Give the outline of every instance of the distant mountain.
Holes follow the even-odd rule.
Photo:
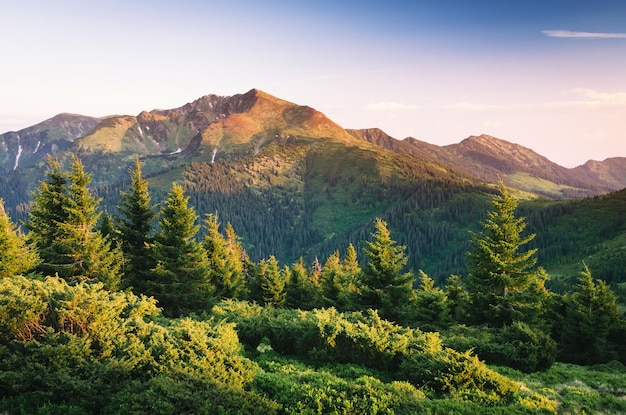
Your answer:
[[[607,193],[626,187],[626,158],[607,159],[603,162],[592,161],[573,169],[563,167],[525,147],[487,135],[471,136],[457,144],[438,146],[409,137],[401,141],[396,140],[377,129],[347,130],[354,136],[395,151],[405,151],[433,161],[452,166],[471,175],[489,182],[495,183],[502,179],[507,186],[552,198],[573,198],[584,197]]]
[[[7,172],[25,166],[31,166],[49,154],[55,154],[69,149],[73,142],[77,139],[92,131],[102,120],[98,118],[71,114],[61,114],[35,125],[16,132],[8,132],[0,135],[0,171]]]

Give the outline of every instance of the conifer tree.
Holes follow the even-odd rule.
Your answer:
[[[125,277],[124,286],[133,287],[137,293],[145,290],[146,273],[155,266],[149,251],[149,247],[152,242],[153,230],[153,222],[156,216],[155,208],[152,204],[147,180],[143,178],[139,157],[135,158],[134,168],[129,170],[131,181],[129,189],[120,195],[121,204],[117,208],[120,213],[115,219],[116,227],[119,232],[119,237],[125,260]]]
[[[54,275],[55,269],[50,264],[57,256],[52,248],[61,235],[61,230],[58,224],[66,222],[68,218],[68,213],[65,207],[68,195],[67,190],[68,180],[60,162],[50,156],[48,160],[48,169],[46,173],[46,179],[40,183],[33,195],[33,204],[27,220],[24,224],[28,232],[28,239],[35,244],[43,261],[37,269],[45,275]]]
[[[193,207],[188,206],[188,198],[184,194],[183,188],[179,184],[174,183],[161,211],[160,210],[159,229],[155,236],[151,251],[155,265],[146,282],[144,294],[155,297],[167,316],[178,316],[192,312],[201,312],[207,310],[213,291],[209,278],[209,267],[206,250],[195,238],[200,227],[196,223],[198,218]]]
[[[264,304],[271,305],[279,307],[284,305],[286,300],[285,280],[279,268],[277,259],[273,255],[267,260],[261,260],[259,267],[259,273],[258,275],[261,293]]]
[[[351,242],[346,250],[346,254],[344,259],[343,264],[344,271],[350,274],[355,280],[358,279],[362,271],[359,265],[357,256],[357,252],[353,244]]]
[[[357,285],[356,280],[360,272],[359,266],[356,262],[356,254],[353,246],[350,244],[346,259],[342,262],[338,251],[331,254],[324,265],[320,276],[323,299],[326,306],[333,306],[342,311],[353,310],[356,304]]]
[[[320,278],[324,304],[326,306],[334,306],[343,311],[343,304],[340,304],[340,298],[342,295],[344,290],[343,281],[344,278],[339,251],[336,251],[329,256],[322,268]]]
[[[100,214],[97,209],[99,201],[90,194],[88,188],[91,178],[84,170],[83,165],[77,157],[73,156],[69,172],[64,172],[59,161],[50,159],[49,164],[48,180],[42,183],[34,197],[34,204],[26,226],[29,230],[29,236],[37,245],[42,261],[39,268],[44,275],[58,275],[72,284],[82,281],[101,282],[109,289],[118,289],[121,276],[121,252],[111,245],[111,241],[97,231],[96,227]]]
[[[286,296],[286,304],[291,308],[299,308],[307,310],[322,306],[320,298],[320,292],[321,290],[308,271],[301,256],[299,260],[292,265],[289,270],[289,278],[287,279]]]
[[[442,289],[435,287],[434,280],[427,275],[424,271],[419,271],[420,279],[420,283],[415,291],[416,295],[413,311],[412,323],[415,323],[421,329],[425,331],[438,331],[446,327],[449,323],[449,311],[446,294]]]
[[[372,234],[373,241],[365,241],[366,245],[364,251],[368,261],[363,271],[362,301],[364,306],[379,310],[381,316],[390,320],[396,320],[402,315],[404,307],[413,299],[413,286],[414,278],[411,272],[402,272],[408,260],[404,253],[406,247],[397,245],[391,237],[386,222],[379,218],[375,223],[376,232]]]
[[[616,297],[604,281],[593,278],[589,268],[584,264],[584,269],[581,273],[577,284],[574,290],[564,296],[565,312],[562,324],[559,345],[559,359],[565,361],[580,364],[593,364],[605,362],[618,358],[618,348],[624,346],[626,339],[621,339],[621,344],[611,341],[612,331],[620,331],[625,324],[618,311]]]
[[[489,324],[499,328],[515,321],[520,321],[535,325],[547,293],[544,285],[548,275],[543,270],[534,268],[536,261],[535,254],[537,249],[522,250],[522,247],[535,238],[534,233],[527,236],[522,235],[526,226],[525,219],[514,216],[518,201],[509,194],[505,186],[501,182],[500,193],[492,201],[493,210],[488,212],[487,220],[482,224],[483,231],[479,233],[472,233],[471,251],[467,253],[469,274],[467,281],[467,288],[471,303],[468,309],[471,322],[478,324]]]
[[[230,223],[227,224],[226,231],[227,235],[225,238],[219,230],[219,220],[217,214],[207,214],[205,221],[206,233],[203,244],[208,256],[210,281],[214,285],[216,290],[215,295],[219,298],[245,299],[247,290],[244,275],[244,267],[242,259],[243,250]]]
[[[470,301],[469,295],[464,286],[461,278],[457,275],[451,275],[448,279],[444,288],[444,290],[446,297],[448,312],[452,320],[456,322],[463,322],[467,321],[466,309]]]
[[[34,245],[28,243],[26,238],[11,221],[4,207],[4,201],[0,198],[0,280],[18,275],[26,275],[38,265],[40,261],[39,256]]]

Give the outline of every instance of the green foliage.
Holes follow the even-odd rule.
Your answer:
[[[281,404],[285,414],[325,414],[330,413],[353,414],[408,414],[423,413],[426,406],[424,393],[407,382],[383,382],[369,374],[365,368],[361,369],[362,375],[352,379],[340,377],[326,370],[318,370],[294,360],[282,359],[274,355],[264,355],[259,361],[264,372],[256,377],[253,386],[256,391],[272,398]]]
[[[247,297],[247,289],[244,274],[244,267],[243,260],[245,253],[230,223],[227,224],[225,237],[219,232],[219,220],[217,214],[207,214],[205,221],[206,233],[203,244],[208,256],[210,281],[214,285],[216,290],[214,295],[218,298],[224,298],[243,299]]]
[[[285,277],[279,268],[277,259],[272,255],[268,260],[262,260],[259,265],[258,278],[261,291],[261,296],[264,304],[275,306],[284,306],[286,299],[286,292],[285,288],[286,284]]]
[[[48,179],[41,183],[34,196],[34,203],[26,226],[29,231],[28,236],[37,246],[42,262],[38,268],[44,275],[58,275],[73,284],[82,281],[101,282],[111,289],[115,289],[119,286],[121,275],[121,251],[111,246],[111,241],[95,230],[100,214],[97,210],[98,202],[86,189],[92,178],[85,172],[80,159],[73,157],[69,172],[63,171],[61,164],[57,160],[49,159]]]
[[[443,332],[443,341],[447,346],[459,351],[473,350],[480,358],[489,364],[498,365],[504,365],[528,373],[540,370],[546,370],[553,364],[556,358],[557,350],[556,342],[546,333],[540,329],[531,327],[521,322],[516,322],[511,325],[499,328],[454,326]]]
[[[118,230],[125,261],[125,278],[124,285],[133,288],[140,293],[145,291],[144,283],[147,272],[155,266],[149,251],[149,247],[152,241],[153,223],[156,213],[151,201],[147,180],[142,177],[141,163],[136,156],[134,168],[129,171],[131,178],[129,189],[120,193],[120,204],[116,207],[120,214],[115,216],[115,226]]]
[[[17,226],[12,223],[4,208],[4,202],[0,198],[0,280],[11,277],[15,275],[25,275],[36,267],[41,262],[34,245],[28,243],[27,239],[22,233],[18,231]]]
[[[483,231],[479,233],[472,233],[471,250],[467,256],[469,261],[468,268],[467,288],[471,299],[468,315],[474,324],[488,324],[498,327],[511,324],[515,321],[522,321],[533,324],[537,322],[547,293],[544,286],[547,274],[541,270],[534,270],[536,248],[522,252],[521,248],[533,239],[535,235],[521,236],[526,226],[523,218],[516,217],[517,200],[510,196],[505,186],[501,183],[500,194],[492,200],[493,211],[488,212],[488,219],[483,224]]]
[[[322,268],[320,276],[323,301],[323,305],[335,307],[342,311],[353,310],[356,308],[358,300],[358,279],[360,275],[360,269],[356,260],[356,253],[353,245],[349,245],[347,258],[342,262],[338,251],[332,254],[327,260]]]
[[[601,363],[620,358],[619,352],[626,344],[625,336],[615,336],[616,333],[626,333],[624,319],[620,316],[616,302],[616,297],[604,281],[598,280],[593,278],[589,269],[585,264],[584,269],[581,273],[578,283],[575,289],[563,297],[565,308],[559,339],[559,358],[564,361],[582,364],[590,364]]]
[[[409,311],[407,320],[410,322],[410,325],[418,327],[424,331],[437,331],[447,327],[450,323],[450,309],[446,294],[441,288],[435,287],[434,280],[425,273],[420,270],[420,285],[415,291],[415,299],[414,304]]]
[[[301,256],[298,261],[293,264],[288,270],[288,274],[286,292],[286,299],[287,305],[291,308],[299,308],[307,310],[313,309],[321,304],[321,290],[318,275],[308,271]]]
[[[174,184],[164,206],[161,210],[159,222],[160,229],[155,236],[151,251],[156,266],[148,276],[149,280],[145,282],[145,290],[143,294],[154,296],[163,308],[166,315],[171,316],[178,316],[192,312],[200,313],[208,309],[214,288],[210,282],[210,272],[207,254],[203,246],[195,239],[199,228],[195,223],[198,218],[193,207],[188,206],[188,198],[184,194],[181,186]]]
[[[362,302],[366,308],[378,309],[382,316],[391,320],[398,320],[402,315],[403,309],[413,298],[413,291],[412,287],[414,278],[411,272],[401,272],[408,260],[404,253],[406,247],[397,245],[391,237],[386,222],[378,218],[375,223],[376,232],[372,234],[373,241],[366,241],[365,254],[368,260],[363,272]]]
[[[436,396],[449,395],[465,399],[492,403],[514,401],[519,386],[490,370],[470,352],[461,353],[450,349],[443,348],[438,333],[425,333],[382,320],[375,311],[344,313],[338,313],[334,308],[308,311],[270,309],[231,301],[221,303],[214,307],[213,312],[216,316],[236,323],[242,341],[255,348],[264,337],[268,340],[273,350],[280,353],[300,356],[319,363],[350,363],[398,374],[398,380],[411,382],[415,387],[425,387]]]
[[[212,321],[168,320],[161,319],[155,301],[128,293],[106,291],[98,284],[69,286],[63,279],[49,278],[44,281],[16,277],[6,280],[0,295],[0,382],[0,408],[10,412],[45,413],[61,413],[72,408],[77,413],[144,413],[149,408],[155,413],[180,413],[183,408],[191,413],[275,413],[277,405],[244,389],[259,370],[257,366],[240,355],[241,347],[232,324]]]
[[[427,333],[422,343],[411,349],[405,359],[400,363],[400,375],[415,385],[456,397],[491,404],[501,401],[512,402],[519,388],[517,384],[509,379],[494,372],[469,351],[462,353],[443,348],[438,333]]]
[[[590,366],[579,366],[572,364],[556,362],[548,371],[535,372],[531,374],[524,374],[508,368],[496,368],[499,372],[519,382],[523,382],[527,388],[541,393],[547,399],[554,402],[555,413],[558,401],[558,413],[570,415],[587,413],[588,414],[619,414],[626,413],[626,376],[626,366],[614,361],[606,364]],[[536,397],[533,402],[541,403]]]

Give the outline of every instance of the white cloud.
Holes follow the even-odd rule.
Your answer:
[[[626,39],[626,33],[610,33],[588,32],[583,32],[564,30],[545,30],[541,32],[550,37],[564,38],[587,39]]]
[[[368,105],[368,109],[378,111],[397,111],[416,110],[420,108],[417,105],[405,104],[393,102],[379,102],[377,103],[371,103]]]

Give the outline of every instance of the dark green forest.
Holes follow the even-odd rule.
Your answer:
[[[106,189],[107,196],[117,191],[117,200],[104,203],[80,160],[74,156],[67,164],[51,158],[23,216],[15,223],[0,203],[0,411],[11,414],[335,414],[445,414],[626,413],[626,323],[611,284],[621,282],[621,276],[606,281],[593,275],[595,256],[581,255],[574,283],[552,278],[543,266],[555,248],[572,257],[577,249],[567,244],[560,248],[561,216],[575,205],[519,201],[504,185],[469,196],[461,191],[461,182],[420,180],[421,191],[390,178],[373,182],[355,169],[352,175],[338,175],[338,168],[309,161],[306,175],[325,175],[321,180],[299,181],[286,174],[248,174],[241,162],[238,180],[200,181],[228,164],[193,164],[164,195],[153,195],[137,158],[122,189]],[[258,229],[245,235],[267,235],[257,240],[239,237],[239,221],[245,213]],[[242,186],[242,178],[275,180],[268,193]],[[365,227],[336,218],[370,214],[384,210]],[[624,224],[610,220],[596,231],[607,241]],[[296,207],[325,205],[319,199],[337,201],[326,213]],[[469,216],[480,218],[473,230],[458,225]],[[342,228],[344,237],[334,239],[325,233]],[[424,240],[407,253],[406,240]],[[436,266],[437,258],[453,258],[451,265]],[[291,190],[300,186],[319,186],[303,193]],[[271,168],[283,173],[286,166],[274,164]],[[404,218],[401,229],[393,228],[399,217]],[[581,213],[579,227],[587,226]],[[443,278],[438,273],[454,269]]]

